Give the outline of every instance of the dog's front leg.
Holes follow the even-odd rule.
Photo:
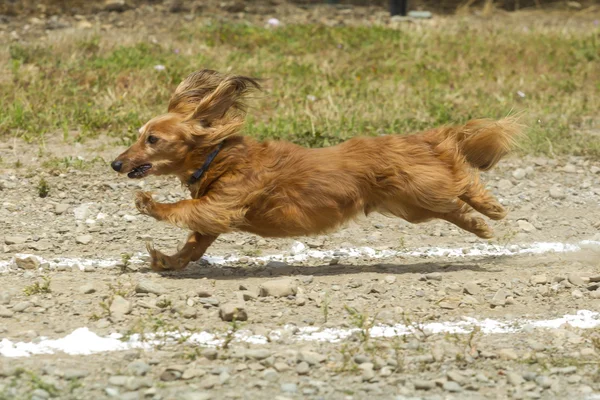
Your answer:
[[[141,213],[152,217],[160,221],[168,222],[179,227],[188,229],[203,235],[214,236],[229,232],[234,229],[236,224],[243,219],[243,214],[241,210],[232,209],[230,205],[235,202],[225,201],[220,201],[204,197],[197,199],[184,200],[173,203],[158,203],[154,201],[149,193],[143,192],[137,192],[135,204],[137,208]]]
[[[188,237],[187,241],[181,250],[172,256],[168,256],[157,250],[149,243],[147,243],[147,249],[151,257],[151,267],[154,271],[177,270],[184,269],[190,262],[199,260],[204,254],[209,246],[216,240],[217,236],[212,236],[202,235],[196,232],[192,232]]]

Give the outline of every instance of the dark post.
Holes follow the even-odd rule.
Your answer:
[[[408,0],[390,0],[390,12],[391,16],[399,15],[404,16],[408,15],[407,14],[407,6]]]

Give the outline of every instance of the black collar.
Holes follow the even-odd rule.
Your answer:
[[[194,172],[188,181],[188,185],[192,185],[198,182],[209,167],[223,146],[224,142],[223,141],[218,144],[217,148],[210,153],[207,157],[202,167]]]

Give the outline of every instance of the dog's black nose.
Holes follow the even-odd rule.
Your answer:
[[[122,161],[113,161],[111,164],[112,169],[118,172],[121,170],[123,164]]]

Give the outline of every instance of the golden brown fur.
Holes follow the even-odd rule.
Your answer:
[[[186,184],[193,173],[201,167],[209,154],[223,141],[222,148],[200,181],[189,187],[192,198],[171,204],[156,203],[148,193],[137,193],[136,206],[142,213],[192,231],[184,248],[173,256],[167,256],[149,246],[153,269],[179,269],[200,258],[218,235],[234,231],[243,231],[270,237],[310,235],[331,231],[358,215],[378,212],[418,223],[436,218],[448,221],[483,238],[492,238],[492,232],[482,217],[475,215],[474,210],[492,219],[503,219],[507,212],[480,183],[477,170],[489,170],[509,151],[521,129],[513,117],[495,121],[485,119],[473,120],[462,126],[439,128],[408,136],[357,137],[333,147],[309,149],[288,142],[274,141],[259,142],[239,134],[245,114],[244,97],[254,89],[260,88],[256,80],[239,76],[226,76],[214,71],[202,70],[192,74],[179,85],[170,102],[167,114],[152,119],[141,129],[139,140],[115,160],[122,164],[120,171],[138,176],[173,174]]]

